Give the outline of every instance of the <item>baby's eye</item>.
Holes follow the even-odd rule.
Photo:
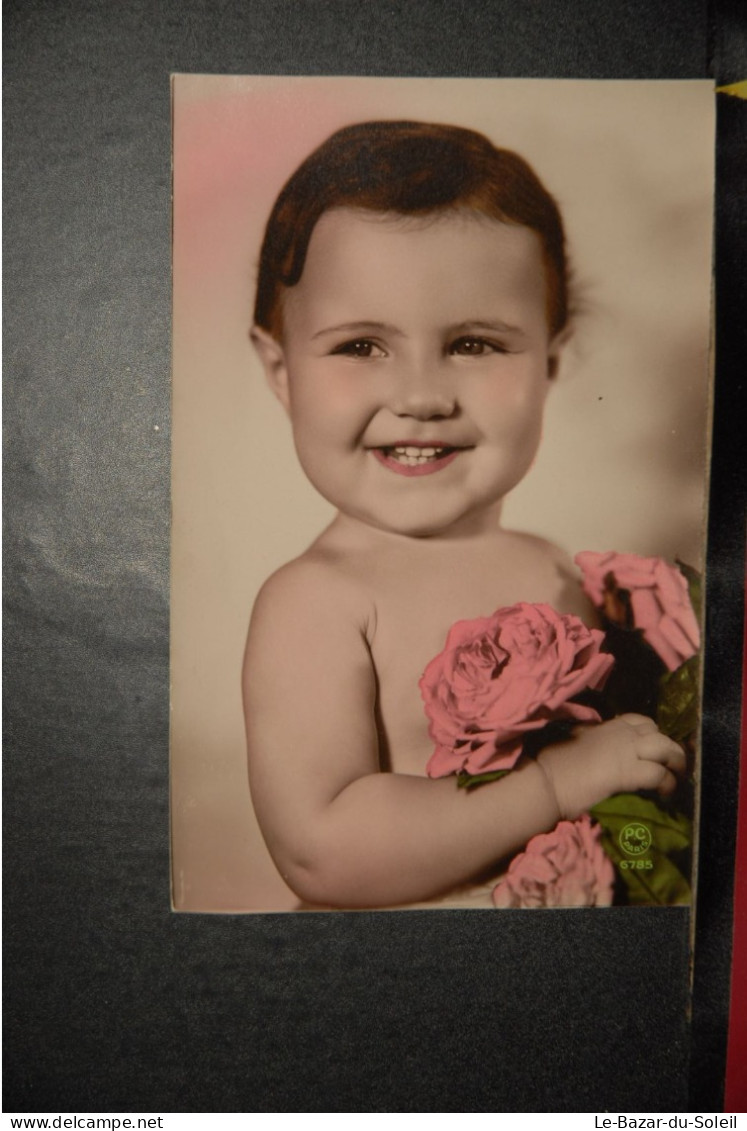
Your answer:
[[[449,353],[460,356],[479,357],[491,353],[500,353],[507,352],[500,343],[480,337],[464,336],[453,342],[449,347]]]
[[[374,342],[368,339],[357,339],[345,342],[335,348],[331,351],[333,355],[341,355],[363,359],[386,356],[384,350]]]

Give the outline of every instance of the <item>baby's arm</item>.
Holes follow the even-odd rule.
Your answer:
[[[272,856],[291,889],[312,903],[341,906],[375,906],[424,900],[458,885],[524,845],[533,834],[552,828],[558,819],[622,789],[655,787],[654,776],[666,787],[671,776],[665,764],[677,769],[679,748],[659,735],[664,747],[638,754],[626,723],[610,731],[610,743],[602,736],[618,722],[583,731],[581,738],[543,752],[542,764],[531,762],[496,783],[471,791],[458,790],[453,778],[439,779],[380,772],[375,717],[375,675],[352,586],[342,581],[331,584],[327,569],[314,561],[300,561],[275,575],[261,592],[253,614],[246,655],[244,683],[251,788],[257,816]],[[573,774],[559,769],[566,745],[575,751]],[[576,777],[583,785],[581,803],[576,805]],[[607,770],[595,768],[603,760]]]

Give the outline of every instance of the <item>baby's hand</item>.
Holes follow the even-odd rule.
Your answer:
[[[552,785],[562,818],[573,819],[612,794],[647,789],[669,795],[676,787],[675,774],[683,774],[685,767],[685,753],[679,745],[661,733],[652,719],[636,714],[625,714],[605,723],[579,727],[571,740],[546,747],[537,759]]]

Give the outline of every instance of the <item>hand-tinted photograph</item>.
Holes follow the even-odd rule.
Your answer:
[[[173,77],[173,436],[171,824],[173,908],[178,911],[249,912],[459,908],[488,911],[691,903],[697,789],[702,606],[701,584],[708,457],[714,116],[709,82],[178,76]]]

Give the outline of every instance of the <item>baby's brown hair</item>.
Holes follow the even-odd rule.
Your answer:
[[[410,121],[369,121],[342,128],[325,141],[297,169],[281,190],[268,220],[260,256],[254,323],[280,338],[282,330],[281,291],[300,282],[312,232],[323,212],[342,207],[405,215],[426,215],[456,209],[469,209],[501,222],[524,225],[540,237],[547,276],[547,314],[552,335],[563,329],[568,319],[568,271],[563,224],[558,207],[528,163],[512,151],[495,147],[484,135],[466,128]]]

